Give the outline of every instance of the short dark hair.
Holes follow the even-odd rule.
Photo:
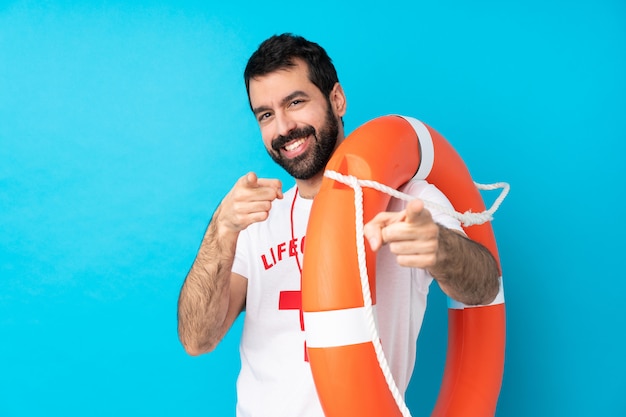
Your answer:
[[[250,57],[244,71],[244,79],[247,93],[249,98],[249,91],[250,79],[268,74],[277,70],[296,66],[295,59],[301,59],[307,64],[309,80],[328,98],[338,79],[337,73],[332,61],[326,52],[321,46],[302,37],[288,33],[275,35],[264,41]]]

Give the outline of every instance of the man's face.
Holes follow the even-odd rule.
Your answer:
[[[309,80],[306,64],[297,60],[297,66],[281,70],[250,80],[249,92],[251,105],[260,127],[263,141],[269,155],[277,163],[296,179],[310,179],[323,170],[336,146],[340,131],[339,120],[342,114],[336,112],[332,102]]]

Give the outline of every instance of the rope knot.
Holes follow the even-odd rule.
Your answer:
[[[474,213],[469,210],[464,213],[461,213],[425,200],[423,205],[428,209],[435,209],[444,213],[460,221],[465,226],[479,225],[493,220],[493,215],[497,210],[508,193],[510,189],[509,183],[499,182],[501,183],[485,184],[474,183],[478,190],[489,190],[502,189],[501,193],[489,209],[479,213]],[[412,196],[398,191],[388,186],[372,180],[362,180],[352,175],[344,175],[332,170],[326,170],[324,174],[327,177],[351,187],[356,191],[363,187],[372,188],[397,198],[407,201],[416,199]]]

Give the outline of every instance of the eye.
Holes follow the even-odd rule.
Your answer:
[[[271,117],[271,113],[269,112],[263,112],[265,113],[260,113],[258,116],[258,121],[261,122],[265,120],[266,120]]]
[[[304,102],[304,101],[300,99],[297,99],[293,100],[290,104],[291,107],[296,106]]]

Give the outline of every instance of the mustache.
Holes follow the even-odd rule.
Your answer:
[[[315,135],[315,129],[311,126],[306,126],[301,128],[297,128],[291,131],[290,131],[288,135],[279,135],[272,141],[271,146],[274,151],[279,152],[280,149],[288,143],[294,140],[303,138],[307,137],[311,135]]]

